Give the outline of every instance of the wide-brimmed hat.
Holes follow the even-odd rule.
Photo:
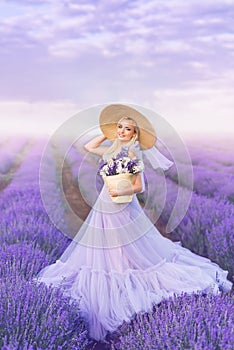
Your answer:
[[[116,132],[117,124],[120,119],[124,117],[130,117],[136,122],[139,129],[138,138],[139,143],[141,149],[148,149],[154,146],[156,139],[156,134],[154,129],[152,125],[146,117],[135,109],[126,105],[118,104],[111,104],[103,109],[100,114],[100,118],[99,120],[101,129],[103,133],[109,140],[114,141],[116,138]]]

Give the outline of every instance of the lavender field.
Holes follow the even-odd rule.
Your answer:
[[[37,284],[33,279],[42,268],[56,261],[70,243],[72,237],[90,210],[90,203],[83,201],[81,193],[85,193],[92,179],[91,175],[96,171],[97,158],[88,159],[80,171],[79,176],[83,187],[77,188],[77,177],[84,154],[72,145],[63,164],[61,144],[51,144],[43,169],[48,173],[48,182],[44,183],[44,189],[50,200],[50,213],[53,212],[53,223],[45,210],[40,190],[39,171],[46,140],[10,137],[0,137],[0,209],[1,213],[0,232],[0,294],[0,348],[5,350],[26,349],[157,349],[209,349],[233,349],[234,339],[234,292],[217,295],[181,295],[155,306],[151,313],[137,314],[130,324],[124,323],[115,333],[109,335],[105,344],[97,343],[89,338],[87,325],[80,315],[78,306],[62,294],[59,290],[47,287],[43,284]],[[192,139],[187,144],[192,161],[194,176],[194,186],[191,202],[186,214],[177,228],[169,234],[164,231],[172,208],[176,200],[178,186],[176,168],[172,167],[166,174],[167,193],[164,207],[161,209],[160,190],[159,186],[161,174],[148,168],[146,172],[147,182],[155,185],[152,190],[138,196],[143,208],[147,197],[147,205],[144,209],[152,220],[161,212],[159,220],[155,223],[162,234],[175,241],[180,241],[183,246],[198,254],[209,258],[228,271],[228,280],[234,280],[234,140],[218,139],[210,141]],[[102,180],[97,176],[93,202],[102,185]],[[76,222],[67,207],[68,204],[80,219]],[[63,165],[62,178],[63,187],[61,190],[59,170]],[[64,235],[59,228],[63,228],[70,235]],[[182,192],[188,191],[185,181]],[[181,163],[186,171],[186,165],[181,158]]]

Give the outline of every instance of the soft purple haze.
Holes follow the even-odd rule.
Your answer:
[[[96,104],[115,102],[135,103],[152,109],[164,117],[181,133],[199,133],[232,132],[233,111],[234,105],[233,93],[234,85],[234,43],[233,21],[234,1],[230,0],[214,1],[206,0],[202,2],[181,0],[163,1],[158,0],[146,1],[95,1],[49,0],[35,1],[29,0],[11,1],[7,0],[0,3],[0,65],[1,73],[0,96],[1,130],[11,132],[52,133],[62,122],[80,110]]]

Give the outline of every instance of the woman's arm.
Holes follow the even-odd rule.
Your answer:
[[[142,183],[140,173],[137,173],[136,175],[136,179],[134,184],[130,187],[125,189],[120,189],[116,190],[112,188],[108,188],[110,196],[114,197],[126,195],[131,195],[135,193],[141,192],[142,190]]]
[[[107,139],[105,135],[102,134],[102,135],[96,137],[90,141],[86,144],[84,146],[85,149],[90,152],[98,155],[102,156],[107,149],[109,147],[104,146],[100,146],[100,145],[103,141]]]

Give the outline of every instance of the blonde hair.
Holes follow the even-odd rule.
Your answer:
[[[104,158],[109,159],[107,158],[115,157],[121,150],[122,145],[119,139],[116,137],[112,144],[107,150],[104,154]],[[137,139],[139,136],[139,128],[136,123],[135,120],[130,117],[129,117],[125,116],[127,117],[123,117],[118,121],[117,125],[123,121],[124,120],[130,121],[133,126],[134,126],[134,130],[136,134],[136,135],[131,138],[131,140],[125,144],[126,147],[130,147]]]

